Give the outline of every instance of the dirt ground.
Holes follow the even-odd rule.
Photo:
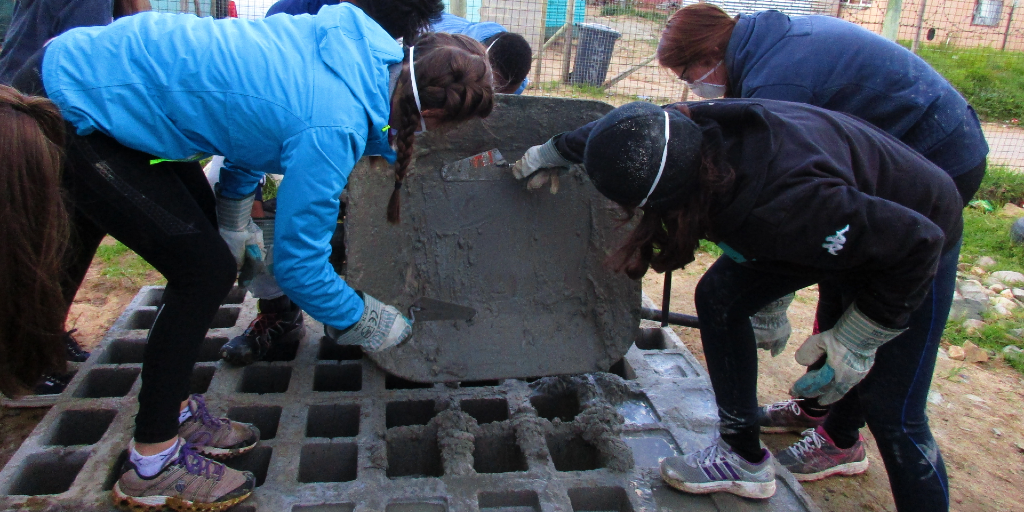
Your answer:
[[[1024,377],[1000,361],[974,364],[951,360],[941,352],[933,378],[932,391],[941,395],[941,402],[933,392],[928,409],[932,430],[943,454],[950,483],[951,509],[958,511],[1024,511],[1024,448]],[[824,511],[895,511],[886,472],[869,430],[863,429],[868,444],[869,470],[863,475],[833,478],[805,484],[805,488]],[[759,401],[767,403],[788,399],[788,388],[805,370],[792,359],[797,347],[811,332],[817,295],[816,288],[812,287],[799,292],[788,313],[794,331],[785,351],[775,358],[759,350]],[[700,277],[715,259],[706,254],[699,254],[696,262],[672,275],[672,311],[694,314],[693,290]],[[704,359],[698,330],[676,326],[676,331],[687,346],[704,365]],[[643,289],[656,303],[661,304],[664,275],[649,273],[643,280]],[[766,435],[761,438],[776,453],[800,439],[795,435]]]

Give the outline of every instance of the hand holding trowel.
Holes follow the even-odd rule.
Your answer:
[[[410,324],[419,321],[460,320],[471,321],[474,317],[476,313],[475,309],[470,307],[460,305],[426,297],[420,297],[409,307],[409,314]]]
[[[553,138],[543,144],[529,148],[521,159],[514,164],[512,168],[513,175],[518,179],[530,178],[526,187],[531,190],[540,188],[550,181],[551,185],[550,191],[553,195],[559,191],[559,172],[572,166],[573,162],[566,159],[555,148]]]

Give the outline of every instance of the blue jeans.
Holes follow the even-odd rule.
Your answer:
[[[959,244],[941,256],[936,278],[922,305],[912,314],[908,330],[879,349],[874,366],[864,380],[833,406],[825,425],[827,431],[854,435],[866,423],[874,435],[889,475],[893,497],[899,511],[942,511],[948,509],[948,485],[942,457],[928,426],[926,402],[939,344],[953,295]],[[728,441],[743,437],[743,444],[755,443],[758,432],[758,406],[756,398],[757,356],[753,333],[748,318],[768,303],[786,294],[819,281],[822,300],[839,301],[828,310],[839,312],[829,318],[817,318],[822,331],[831,327],[856,295],[856,279],[842,280],[823,275],[791,276],[767,273],[742,266],[723,256],[710,268],[697,286],[695,299],[704,351],[719,410],[721,434]]]

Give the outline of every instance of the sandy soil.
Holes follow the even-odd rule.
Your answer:
[[[950,483],[952,511],[995,511],[1024,510],[1024,415],[1021,405],[1024,400],[1024,377],[1000,361],[978,364],[953,361],[941,354],[934,373],[932,390],[942,395],[941,404],[928,404],[932,429],[942,451]],[[805,488],[824,511],[895,511],[886,472],[869,430],[864,429],[871,466],[865,474],[852,477],[838,477],[805,484]],[[774,358],[762,351],[759,356],[760,367],[758,396],[762,404],[787,399],[789,387],[805,370],[792,359],[797,347],[811,332],[817,293],[812,287],[799,292],[788,314],[794,330],[785,352]],[[692,265],[673,274],[672,291],[672,311],[695,314],[692,294],[697,281],[714,260],[702,253]],[[681,339],[703,364],[704,360],[698,330],[675,327]],[[644,278],[643,289],[657,304],[662,303],[663,275],[650,273]],[[776,453],[800,439],[796,435],[765,435],[762,440]]]

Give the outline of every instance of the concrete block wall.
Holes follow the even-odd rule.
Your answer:
[[[716,411],[706,374],[670,329],[646,328],[640,342],[608,373],[526,379],[430,384],[418,384],[385,374],[357,350],[323,341],[319,325],[309,321],[304,340],[275,354],[272,360],[237,369],[217,361],[218,346],[244,329],[255,315],[255,301],[236,290],[223,307],[205,342],[192,379],[192,391],[205,394],[212,412],[258,425],[264,437],[251,453],[228,461],[230,466],[255,472],[259,485],[253,497],[232,509],[239,512],[295,512],[384,511],[389,512],[494,511],[818,510],[791,476],[779,467],[777,495],[768,501],[747,500],[728,495],[692,496],[666,488],[658,474],[658,460],[707,443],[715,431]],[[0,510],[114,510],[109,496],[131,435],[145,339],[163,291],[161,287],[143,287],[59,400],[0,473]]]

